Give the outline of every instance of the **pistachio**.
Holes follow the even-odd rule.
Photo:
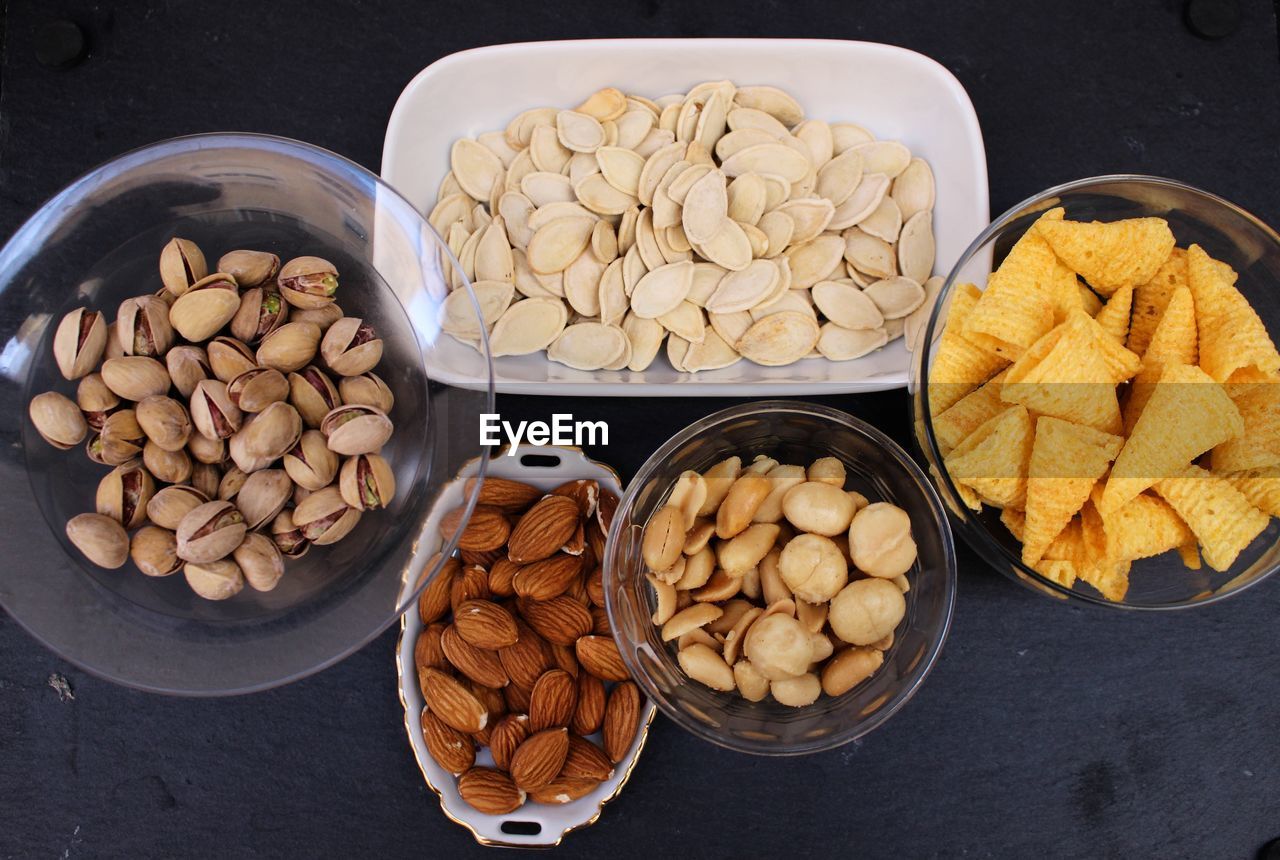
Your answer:
[[[248,478],[248,473],[234,466],[222,474],[217,491],[217,499],[223,501],[232,501],[238,495]]]
[[[130,555],[136,565],[143,574],[154,577],[168,576],[176,572],[183,564],[176,554],[176,537],[172,531],[155,526],[146,526],[134,534],[130,548]]]
[[[368,405],[389,414],[394,404],[394,396],[384,381],[374,373],[370,372],[357,376],[342,377],[338,385],[342,403],[348,405]]]
[[[304,309],[314,309],[332,303],[338,287],[338,272],[331,262],[311,255],[290,260],[280,270],[278,277],[278,285],[283,296],[293,306]]]
[[[244,291],[241,296],[239,308],[230,325],[232,333],[241,340],[247,343],[256,343],[285,323],[289,315],[288,306],[277,290],[255,286]],[[238,278],[241,284],[245,282]]]
[[[181,296],[207,275],[207,262],[199,247],[192,241],[175,237],[161,250],[159,266],[161,279],[166,289],[176,296]]]
[[[271,538],[273,542],[283,555],[290,558],[299,558],[306,554],[310,544],[301,531],[295,524],[290,510],[284,510],[273,521],[271,527]]]
[[[128,556],[129,538],[123,527],[116,520],[100,514],[92,513],[84,513],[71,518],[66,525],[66,533],[69,540],[94,564],[104,568],[115,569],[123,566]]]
[[[125,356],[106,360],[101,369],[103,380],[109,389],[121,398],[126,400],[139,401],[150,395],[164,394],[170,389],[171,380],[165,366],[154,358],[143,356]]]
[[[285,373],[296,371],[310,363],[316,354],[321,335],[319,327],[312,322],[289,322],[264,337],[259,345],[256,358],[258,365],[273,368]]]
[[[258,591],[271,591],[276,587],[284,572],[284,562],[280,551],[272,539],[257,533],[250,533],[233,554],[233,559],[240,568],[249,586]]]
[[[231,275],[243,287],[256,287],[275,278],[280,269],[280,260],[278,256],[268,252],[248,250],[234,250],[223,255],[218,261],[217,270]]]
[[[241,543],[247,530],[244,517],[234,505],[225,501],[211,501],[196,507],[183,518],[177,529],[177,553],[183,560],[200,563],[213,561],[226,557]]]
[[[144,446],[142,456],[144,466],[160,482],[179,484],[189,480],[192,472],[192,460],[186,450],[170,451],[165,450],[149,439]]]
[[[122,348],[126,354],[156,357],[165,354],[173,344],[174,333],[168,318],[169,307],[163,300],[151,295],[126,299],[119,307],[116,323]]]
[[[176,530],[188,512],[209,501],[209,497],[193,486],[185,485],[176,485],[160,489],[146,505],[147,518],[156,525],[171,531]]]
[[[252,457],[262,458],[273,461],[281,457],[296,445],[302,433],[302,421],[296,409],[286,402],[273,402],[242,429],[241,434],[245,452]]]
[[[336,453],[348,456],[378,452],[389,439],[393,430],[393,424],[383,412],[373,407],[361,405],[335,407],[321,422],[321,432],[325,434],[329,448]]]
[[[166,308],[171,307],[177,296],[169,291],[167,288],[163,286],[153,294],[153,296],[163,302]]]
[[[232,277],[224,273],[214,273],[196,282],[174,302],[169,311],[171,326],[188,341],[201,342],[209,339],[230,322],[239,308],[240,303],[237,284]]]
[[[168,371],[174,386],[184,398],[190,398],[198,382],[204,379],[210,378],[212,372],[210,368],[207,354],[203,348],[189,345],[181,345],[171,348],[165,358]]]
[[[54,336],[53,349],[55,360],[63,376],[68,380],[81,378],[92,371],[102,358],[108,339],[107,326],[101,313],[83,308],[78,308],[65,315],[59,324]]]
[[[257,366],[253,351],[240,341],[230,337],[222,336],[215,338],[207,344],[206,349],[209,365],[215,377],[223,382],[228,383],[240,374]]]
[[[190,403],[191,418],[198,432],[208,438],[227,439],[242,427],[242,414],[228,396],[226,383],[214,379],[207,379],[198,383],[192,395]]]
[[[360,512],[346,504],[336,486],[331,485],[310,495],[295,508],[292,515],[293,521],[307,540],[316,545],[327,545],[335,542],[346,536],[360,519]]]
[[[44,392],[31,400],[28,411],[33,426],[45,441],[57,448],[65,450],[81,443],[88,433],[88,425],[78,406],[64,395],[54,392]]]
[[[326,439],[321,431],[310,429],[303,432],[298,442],[283,458],[283,466],[290,478],[299,486],[311,491],[319,490],[333,482],[338,470],[338,457],[328,448]]]
[[[146,437],[137,421],[135,412],[131,409],[125,409],[112,413],[104,422],[103,427],[99,434],[90,441],[90,458],[107,465],[116,466],[121,465],[141,455]]]
[[[89,427],[99,431],[108,414],[121,404],[120,398],[106,386],[100,373],[95,372],[82,377],[77,388],[76,402]]]
[[[191,436],[192,428],[191,419],[186,409],[180,402],[163,395],[152,395],[141,400],[135,408],[136,418],[147,438],[166,451],[173,452],[182,450]]]
[[[248,530],[254,531],[268,524],[281,512],[292,496],[293,484],[288,475],[281,469],[263,469],[250,474],[238,493],[236,503],[243,516]]]
[[[295,485],[292,501],[294,508],[314,492],[299,485]]]
[[[340,491],[343,498],[350,506],[358,510],[372,510],[387,507],[395,494],[395,476],[388,462],[378,454],[362,454],[349,458],[343,465],[340,475]]]
[[[290,390],[289,383],[279,371],[272,368],[254,367],[240,374],[228,383],[228,395],[233,403],[243,412],[254,413],[260,412],[272,403],[286,400]]]
[[[344,316],[342,309],[335,303],[326,305],[316,308],[298,308],[292,305],[288,315],[290,321],[315,323],[323,333],[335,322]]]
[[[290,386],[290,402],[298,411],[307,427],[319,428],[321,422],[328,413],[343,403],[337,390],[327,375],[314,366],[308,366],[298,372],[288,374]]]
[[[120,337],[120,328],[117,324],[113,323],[106,327],[107,335],[106,343],[103,353],[103,359],[109,359],[123,357],[125,354]]]
[[[96,509],[98,513],[111,517],[130,530],[138,527],[147,520],[146,507],[155,494],[155,480],[144,467],[141,459],[135,459],[117,467],[100,480],[96,495]]]
[[[211,600],[222,600],[235,596],[244,588],[244,579],[241,569],[234,561],[226,558],[203,563],[189,562],[182,568],[188,584],[198,596]]]
[[[221,465],[227,458],[227,444],[222,438],[209,438],[198,432],[192,435],[188,442],[187,449],[193,459],[202,464]]]
[[[380,361],[384,345],[372,327],[360,318],[344,317],[333,324],[324,335],[320,350],[325,363],[336,373],[342,376],[356,376],[369,371]]]
[[[248,427],[256,421],[258,416],[249,413],[241,430],[231,437],[227,445],[230,459],[238,468],[246,473],[256,472],[271,465],[275,458],[254,454],[249,451],[246,443],[249,438],[247,431]]]
[[[198,463],[193,466],[191,481],[193,487],[208,498],[216,496],[221,476],[221,469],[216,465],[204,463]]]

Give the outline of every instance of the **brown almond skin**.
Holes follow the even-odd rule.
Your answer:
[[[513,580],[513,589],[517,595],[535,600],[549,600],[564,593],[581,573],[581,559],[572,555],[557,553],[549,558],[520,567]]]
[[[573,647],[559,644],[548,644],[556,667],[576,678],[582,671],[575,655]]]
[[[641,713],[641,697],[637,686],[632,681],[625,681],[617,684],[609,695],[604,715],[602,732],[605,752],[611,762],[616,764],[625,759],[638,731]]]
[[[505,687],[509,680],[508,676],[495,652],[478,648],[468,642],[459,635],[456,623],[445,628],[441,633],[440,646],[449,664],[475,683],[484,687],[497,688]]]
[[[508,555],[515,563],[526,564],[548,558],[565,545],[574,533],[580,523],[578,507],[574,500],[561,496],[547,496],[538,502],[522,517],[511,532],[508,542]]]
[[[558,776],[544,786],[529,793],[529,799],[541,804],[555,805],[572,802],[588,795],[599,786],[600,781],[596,780]]]
[[[427,668],[422,674],[423,691],[427,706],[447,724],[461,732],[471,734],[482,730],[488,724],[488,713],[486,708],[462,683],[439,670]]]
[[[420,717],[424,739],[428,751],[436,762],[448,772],[457,775],[471,768],[475,762],[475,748],[472,739],[467,735],[446,724],[437,715],[425,709]]]
[[[517,643],[499,650],[499,657],[502,664],[512,682],[530,691],[542,674],[554,666],[550,650],[543,639],[525,623],[517,622],[518,636]]]
[[[525,792],[517,788],[512,779],[497,769],[481,767],[473,767],[458,778],[458,791],[463,800],[482,813],[494,815],[502,815],[512,812],[520,807],[525,799]]]
[[[575,735],[570,735],[568,752],[560,776],[601,781],[607,779],[613,775],[614,768],[605,753],[597,746],[585,738]]]
[[[547,601],[533,601],[521,598],[518,602],[520,612],[531,627],[551,644],[573,645],[578,638],[589,633],[593,626],[593,620],[588,610],[573,598],[565,594]]]
[[[531,703],[531,689],[513,682],[502,689],[503,696],[509,711],[515,713],[527,713]]]
[[[586,671],[605,681],[626,681],[629,675],[613,639],[595,635],[588,635],[579,638],[575,644],[575,651],[579,661]]]
[[[475,509],[458,539],[457,545],[461,549],[483,552],[496,549],[504,545],[511,533],[511,526],[504,513],[496,508],[478,505]],[[459,508],[446,514],[441,520],[440,531],[445,540],[451,539],[461,523],[463,508]]]
[[[604,608],[605,604],[605,596],[603,582],[603,570],[602,566],[598,565],[587,576],[585,582],[587,593],[591,603],[597,607]]]
[[[494,561],[489,570],[488,582],[491,593],[496,597],[511,597],[515,595],[514,578],[516,573],[523,568],[504,557]]]
[[[570,725],[571,730],[576,734],[584,736],[598,731],[603,721],[606,704],[606,692],[602,681],[588,672],[582,672],[577,679],[577,703]]]
[[[417,670],[420,674],[426,669],[446,670],[450,665],[446,654],[442,646],[442,637],[446,626],[440,623],[433,623],[422,629],[415,643],[414,657]]]
[[[501,689],[486,687],[466,678],[463,682],[467,688],[486,709],[488,717],[485,727],[472,735],[481,744],[488,746],[490,741],[490,735],[492,728],[508,711],[504,695]]]
[[[534,733],[518,747],[511,760],[510,772],[516,786],[527,792],[544,786],[558,775],[564,764],[569,748],[568,731],[564,727]]]
[[[491,731],[489,747],[496,767],[503,770],[509,770],[511,759],[519,745],[530,735],[529,718],[523,713],[512,713],[503,717]]]
[[[598,482],[591,479],[576,479],[564,483],[551,491],[551,495],[560,496],[572,499],[578,506],[581,517],[586,518],[593,516],[595,512],[599,496],[600,490]]]
[[[544,673],[535,684],[531,696],[529,712],[530,723],[529,727],[532,732],[538,732],[545,729],[568,726],[576,709],[577,699],[577,685],[574,677],[562,669],[553,669]]]
[[[460,556],[466,565],[479,566],[489,570],[495,562],[506,557],[504,548],[500,547],[492,550],[482,551],[459,549]]]
[[[461,604],[469,600],[488,600],[491,596],[488,587],[488,580],[487,573],[481,568],[474,566],[468,566],[461,571],[459,575],[455,577],[451,587],[450,598],[451,609],[456,613]]]
[[[603,607],[593,605],[590,608],[594,623],[592,631],[594,635],[602,636],[611,638],[613,634],[611,625],[606,611]]]
[[[495,650],[515,644],[518,638],[518,629],[514,618],[506,609],[488,600],[467,600],[456,606],[454,614],[454,625],[462,638],[475,647],[488,650]],[[487,588],[487,576],[485,582]]]
[[[517,513],[525,510],[543,496],[543,491],[523,482],[491,476],[485,478],[481,486],[477,504],[491,506],[510,513]],[[471,478],[466,481],[464,493],[469,498],[474,490],[475,478]]]
[[[420,593],[418,606],[420,619],[425,626],[441,619],[450,608],[450,594],[453,580],[462,567],[456,558],[448,558],[437,575]],[[433,558],[427,565],[427,569],[432,568],[437,561]]]

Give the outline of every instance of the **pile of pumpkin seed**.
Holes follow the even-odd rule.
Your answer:
[[[878,140],[860,125],[806,119],[797,100],[777,88],[716,81],[654,100],[609,88],[598,90],[574,109],[536,108],[520,113],[505,129],[457,141],[430,220],[461,265],[461,273],[449,266],[451,292],[443,304],[441,326],[453,337],[478,348],[483,324],[493,356],[539,353],[578,370],[645,370],[666,342],[666,358],[677,371],[694,372],[727,367],[742,359],[777,367],[814,355],[840,361],[862,357],[905,333],[909,348],[931,308],[942,279],[931,277],[935,254],[932,219],[936,183],[929,165],[898,141]],[[464,289],[462,274],[470,281],[481,310],[480,319]]]

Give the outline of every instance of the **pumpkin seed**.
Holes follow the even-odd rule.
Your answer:
[[[477,142],[486,147],[498,157],[504,167],[509,167],[519,153],[519,150],[511,146],[507,141],[503,132],[492,131],[480,134],[476,138]]]
[[[789,198],[792,184],[777,174],[759,174],[765,182],[766,188],[766,211],[776,208]]]
[[[470,293],[464,289],[455,290],[447,296],[441,306],[441,328],[452,335],[473,340],[480,338],[481,321],[486,331],[491,330],[510,305],[516,290],[511,284],[497,281],[478,281],[471,285]]]
[[[695,262],[691,288],[685,299],[700,307],[705,307],[706,302],[717,289],[721,281],[727,273],[725,269],[713,263]]]
[[[686,261],[681,261],[656,267],[643,276],[636,285],[630,297],[632,312],[639,316],[647,318],[657,318],[675,309],[686,297],[692,285],[693,263]]]
[[[575,109],[580,112],[588,115],[600,121],[617,119],[627,108],[627,100],[621,91],[612,87],[606,87],[595,92]]]
[[[639,317],[632,313],[628,313],[622,322],[622,327],[631,344],[631,357],[627,366],[631,371],[643,371],[651,364],[662,346],[666,331],[658,321]]]
[[[726,123],[728,128],[734,131],[746,129],[754,129],[766,132],[775,140],[782,139],[790,134],[789,129],[776,118],[766,112],[752,108],[737,107],[730,110],[727,116]]]
[[[563,282],[565,297],[574,311],[586,317],[594,317],[600,315],[599,286],[607,266],[598,260],[590,250],[585,250],[563,272]]]
[[[800,123],[804,119],[803,111],[797,101],[791,96],[780,89],[770,86],[748,86],[738,88],[734,97],[734,103],[740,107],[759,110],[775,118],[784,126],[790,128]]]
[[[428,221],[434,230],[441,235],[446,235],[453,224],[462,222],[464,229],[470,232],[475,228],[471,221],[471,211],[473,203],[468,195],[460,193],[439,200],[428,217]]]
[[[904,318],[904,341],[908,350],[913,351],[918,347],[928,320],[931,314],[944,280],[941,276],[934,276],[926,280],[923,285],[925,296],[924,300],[919,307]]]
[[[742,150],[752,146],[777,142],[778,137],[762,129],[748,127],[729,132],[719,139],[715,148],[716,156],[722,161]]]
[[[449,196],[459,193],[464,193],[450,169],[444,176],[438,188],[436,197],[437,201],[442,200]]]
[[[504,220],[500,215],[493,219],[482,235],[476,247],[474,269],[475,280],[494,280],[514,283],[514,263],[512,255],[512,248],[505,226]]]
[[[890,178],[895,178],[906,169],[911,159],[911,154],[907,147],[896,141],[875,141],[854,146],[853,150],[862,153],[865,170],[870,173],[881,173]]]
[[[853,330],[880,329],[884,323],[884,318],[880,310],[872,299],[857,288],[831,281],[824,281],[814,285],[811,292],[814,304],[827,319],[846,329]]]
[[[825,279],[840,266],[846,249],[846,243],[840,236],[833,234],[823,234],[806,243],[789,247],[785,253],[791,269],[792,277],[791,288],[807,288]]]
[[[466,193],[477,200],[487,200],[495,182],[503,177],[505,169],[501,160],[491,150],[474,140],[463,138],[455,142],[451,150],[450,165],[457,182]]]
[[[637,154],[647,159],[675,141],[674,133],[668,130],[654,127],[642,141],[633,148]]]
[[[504,220],[507,235],[513,247],[522,250],[526,248],[533,232],[528,225],[528,219],[536,208],[530,199],[521,192],[505,192],[498,201],[498,212]]]
[[[602,369],[616,360],[627,349],[626,336],[620,328],[596,322],[585,322],[567,326],[546,349],[548,358],[579,370],[595,370]]]
[[[529,174],[538,171],[527,149],[521,151],[506,172],[504,187],[504,191],[520,191],[523,178]]]
[[[843,232],[846,245],[844,253],[845,259],[860,271],[881,278],[887,278],[897,274],[894,251],[890,244],[855,227]]]
[[[898,205],[891,196],[885,196],[877,208],[870,215],[859,222],[858,228],[869,234],[892,244],[898,241],[898,237],[903,223],[903,217]]]
[[[646,136],[654,127],[655,119],[654,115],[644,108],[627,111],[614,121],[617,129],[617,139],[616,146],[628,150],[633,150]]]
[[[728,204],[725,173],[719,170],[710,170],[689,188],[683,204],[681,224],[690,242],[699,244],[711,241],[721,227],[727,216]]]
[[[845,202],[853,193],[861,181],[863,173],[863,163],[862,156],[859,152],[851,150],[831,159],[818,170],[816,189],[818,195],[830,200],[836,207]]]
[[[530,145],[532,133],[538,126],[554,126],[556,116],[558,112],[555,108],[544,107],[526,110],[515,117],[508,125],[504,133],[507,142],[513,149],[522,150]]]
[[[755,260],[743,270],[729,273],[722,278],[714,294],[704,303],[707,311],[721,314],[747,311],[761,303],[765,298],[771,296],[780,279],[778,268],[771,262],[764,260]]]
[[[806,155],[786,145],[777,142],[757,144],[742,149],[723,161],[721,167],[726,176],[735,177],[747,172],[772,172],[792,183],[800,181],[809,173],[811,165]]]
[[[854,226],[874,212],[889,189],[890,179],[885,174],[864,172],[862,178],[857,187],[845,202],[838,206],[828,226],[830,229],[841,230]]]
[[[608,264],[614,261],[618,255],[618,244],[613,225],[606,221],[602,220],[596,222],[591,236],[590,247],[595,257],[603,264]]]
[[[632,359],[632,346],[629,338],[621,328],[617,326],[608,326],[621,333],[621,340],[623,348],[618,357],[604,367],[604,369],[614,371],[626,368]]]
[[[908,220],[918,212],[932,210],[935,200],[935,183],[932,171],[928,163],[922,158],[912,158],[905,170],[894,180],[891,196],[900,208],[903,219]]]
[[[788,201],[777,207],[777,211],[790,217],[794,225],[791,244],[803,244],[812,240],[827,229],[837,209],[830,200],[816,198]]]
[[[528,228],[535,233],[540,229],[555,220],[566,218],[587,218],[594,223],[601,217],[574,201],[558,201],[543,205],[535,210],[528,218]]]
[[[556,117],[556,127],[557,137],[561,145],[571,151],[581,153],[593,153],[601,146],[605,144],[605,133],[600,121],[593,116],[575,111],[561,110]]]
[[[529,242],[526,252],[530,266],[535,273],[548,274],[563,271],[585,250],[590,240],[595,221],[591,218],[568,217],[554,220],[536,230]]]
[[[599,281],[597,299],[601,321],[608,325],[621,323],[629,308],[629,300],[626,294],[622,274],[623,260],[616,259],[608,265]]]
[[[714,165],[696,164],[691,164],[689,168],[679,173],[666,188],[666,194],[675,204],[683,205],[691,186],[713,169]]]
[[[706,331],[704,339],[699,343],[691,343],[687,348],[682,358],[685,369],[689,372],[721,369],[732,365],[740,361],[741,357],[734,348],[719,335],[714,329]]]
[[[851,360],[865,355],[885,345],[889,339],[884,329],[873,329],[851,330],[832,322],[828,322],[822,325],[816,348],[822,356],[834,361]]]
[[[682,160],[687,148],[685,142],[675,142],[662,147],[648,157],[638,179],[637,197],[640,203],[646,206],[652,205],[653,193],[668,169],[677,162]]]
[[[746,358],[758,364],[769,366],[779,366],[789,364],[808,355],[816,345],[820,334],[818,323],[812,317],[796,312],[783,312],[769,315],[753,323],[734,345],[736,350]]]
[[[639,206],[633,206],[623,213],[616,230],[618,241],[619,254],[625,254],[634,246],[636,225],[639,215]]]
[[[679,336],[693,344],[700,343],[704,339],[706,331],[706,321],[702,309],[686,300],[679,303],[675,309],[658,317],[657,321],[668,331]]]
[[[575,152],[570,159],[567,169],[567,177],[572,185],[575,185],[590,175],[597,174],[601,172],[595,153],[587,153]]]
[[[624,290],[628,298],[632,295],[635,286],[648,270],[637,245],[633,245],[624,256],[623,265]]]
[[[727,114],[731,105],[721,91],[717,90],[707,99],[697,120],[696,128],[693,139],[708,151],[713,150],[717,142],[725,134]]]
[[[602,175],[616,189],[631,196],[636,196],[640,175],[645,164],[645,159],[629,149],[618,146],[606,146],[597,150],[595,154]]]
[[[676,253],[682,255],[687,254],[692,250],[692,246],[679,223],[665,229],[662,235],[662,247],[671,249]]]
[[[791,243],[795,229],[795,221],[785,212],[776,210],[762,214],[756,225],[765,233],[768,245],[767,257],[777,257]]]
[[[636,229],[636,243],[639,249],[639,253],[647,270],[653,270],[668,263],[657,241],[653,224],[653,212],[651,208],[646,208],[641,210]]]
[[[720,227],[708,242],[693,243],[702,257],[731,271],[741,270],[751,263],[753,252],[750,240],[740,225],[727,217],[722,220]]]
[[[546,288],[528,265],[527,258],[523,250],[513,249],[514,286],[516,290],[526,297],[557,297],[555,293]]]
[[[863,294],[874,302],[886,320],[896,319],[904,317],[921,306],[925,298],[925,291],[919,283],[907,277],[897,276],[875,282],[864,290]]]
[[[874,136],[863,127],[852,123],[836,123],[831,125],[833,140],[834,152],[838,155],[860,144],[875,141]]]
[[[786,290],[777,300],[767,305],[750,310],[750,315],[754,322],[775,313],[796,312],[805,314],[817,320],[817,315],[814,307],[809,298],[809,290]]]
[[[520,192],[532,202],[534,206],[540,208],[549,204],[559,202],[576,202],[576,196],[569,178],[560,174],[543,171],[535,171],[526,175],[520,182]]]
[[[585,207],[593,212],[604,215],[619,215],[638,202],[634,196],[619,190],[611,184],[600,174],[591,174],[574,186],[576,197]]]
[[[793,136],[804,144],[808,150],[810,160],[812,165],[819,169],[832,159],[834,154],[834,141],[830,125],[822,120],[811,119],[800,123],[793,131]]]
[[[754,322],[751,313],[743,311],[737,312],[720,314],[712,313],[708,315],[711,327],[727,342],[732,344],[737,342],[746,332]]]
[[[512,304],[495,324],[489,340],[490,350],[495,357],[528,354],[546,349],[561,333],[568,319],[568,310],[560,300],[551,298],[529,298]]]
[[[529,152],[534,164],[538,170],[559,174],[563,172],[573,153],[560,143],[555,126],[540,126],[534,129],[529,146]]]
[[[926,280],[932,272],[935,256],[935,242],[932,230],[931,210],[916,212],[903,227],[898,242],[898,252],[899,266],[902,274],[918,282]]]
[[[767,192],[765,180],[757,173],[748,173],[736,177],[728,186],[728,207],[727,214],[735,221],[756,225],[764,213],[767,200]]]

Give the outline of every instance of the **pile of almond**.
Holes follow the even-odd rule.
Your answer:
[[[547,493],[519,481],[489,477],[482,484],[476,509],[458,539],[459,557],[448,558],[438,577],[421,592],[418,609],[424,627],[415,645],[415,663],[426,706],[420,718],[428,752],[442,768],[458,776],[458,794],[479,812],[498,815],[512,812],[528,800],[559,805],[585,796],[613,774],[614,766],[626,757],[638,730],[643,702],[621,659],[604,609],[602,569],[605,535],[619,499],[592,480],[574,480]],[[463,509],[456,509],[442,519],[441,532],[446,541],[456,533]]]

